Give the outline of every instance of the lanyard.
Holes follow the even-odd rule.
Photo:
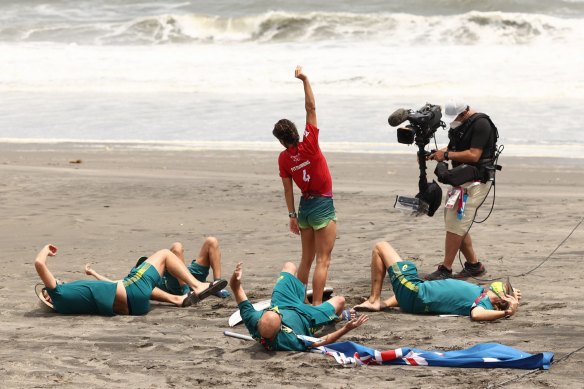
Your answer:
[[[487,291],[486,290],[482,290],[484,291],[474,300],[473,307],[476,307],[481,300],[487,295]]]

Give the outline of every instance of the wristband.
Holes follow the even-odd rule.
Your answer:
[[[289,212],[289,218],[297,218],[297,214],[294,210],[293,212]]]

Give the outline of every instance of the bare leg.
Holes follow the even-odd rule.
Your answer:
[[[295,264],[291,262],[286,262],[283,267],[281,271],[283,272],[287,272],[295,276],[296,276],[297,268]]]
[[[471,264],[474,264],[478,262],[478,260],[474,251],[472,244],[472,240],[470,234],[466,234],[462,242],[461,251],[465,257],[466,261]]]
[[[297,274],[297,278],[304,284],[308,284],[308,282],[310,271],[315,255],[315,234],[313,228],[308,228],[304,229],[300,229],[301,238],[302,246],[302,255],[300,264],[298,268]]]
[[[185,262],[184,253],[184,248],[181,242],[175,242],[171,245],[170,250],[170,251],[183,261],[183,263]]]
[[[342,296],[335,296],[330,298],[330,299],[326,302],[331,304],[335,308],[335,312],[338,316],[345,308],[345,298]]]
[[[446,232],[445,245],[445,253],[443,265],[448,269],[451,270],[455,258],[461,246],[464,237],[458,235],[451,232]]]
[[[375,311],[381,310],[387,307],[386,302],[393,304],[391,298],[384,301],[381,300],[381,294],[383,281],[385,277],[387,268],[391,266],[395,263],[401,261],[401,258],[389,243],[385,242],[378,242],[372,251],[371,268],[371,293],[369,299],[361,304],[354,307],[357,309]]]
[[[184,263],[185,263],[184,250],[184,246],[179,242],[174,242],[171,246],[170,251],[174,254]],[[180,281],[182,280],[177,280],[181,287],[186,284],[184,283],[186,282]],[[162,300],[157,300],[153,298],[152,299],[157,301],[161,301]]]
[[[165,270],[167,270],[175,277],[179,280],[190,286],[197,294],[201,292],[210,285],[207,283],[203,283],[194,278],[185,265],[183,261],[168,249],[164,249],[157,252],[150,257],[146,261],[155,267],[161,276],[164,274]]]
[[[211,268],[213,273],[213,279],[221,279],[221,252],[218,239],[214,237],[207,237],[204,242],[201,248],[198,256],[195,262],[202,266]]]
[[[176,306],[181,307],[182,303],[186,296],[186,295],[181,296],[170,294],[158,288],[154,288],[151,296],[151,300],[170,303]]]
[[[323,291],[327,281],[332,252],[336,238],[336,221],[332,221],[325,227],[315,231],[316,261],[317,262],[313,276],[313,297],[312,302],[314,306],[320,305],[322,303],[323,295]]]

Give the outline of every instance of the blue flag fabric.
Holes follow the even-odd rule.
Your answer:
[[[496,343],[480,343],[467,349],[442,352],[438,351],[429,351],[412,348],[400,348],[384,351],[379,351],[354,342],[346,341],[315,348],[311,351],[333,356],[338,363],[345,365],[403,365],[471,368],[505,368],[528,369],[549,369],[553,358],[553,353],[547,352],[535,354],[530,354],[508,346]],[[303,336],[299,336],[308,346],[319,339]]]

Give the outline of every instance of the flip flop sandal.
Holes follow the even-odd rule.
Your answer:
[[[181,305],[183,307],[188,307],[195,304],[199,302],[200,300],[196,293],[191,291],[183,301]]]
[[[182,307],[187,307],[196,304],[202,300],[224,289],[228,285],[227,280],[219,279],[212,282],[207,289],[203,290],[201,293],[197,294],[194,292],[192,292],[183,300]]]
[[[210,284],[209,287],[197,295],[199,300],[197,302],[202,300],[210,296],[215,294],[223,289],[227,286],[228,282],[225,280],[221,279],[217,279]]]

